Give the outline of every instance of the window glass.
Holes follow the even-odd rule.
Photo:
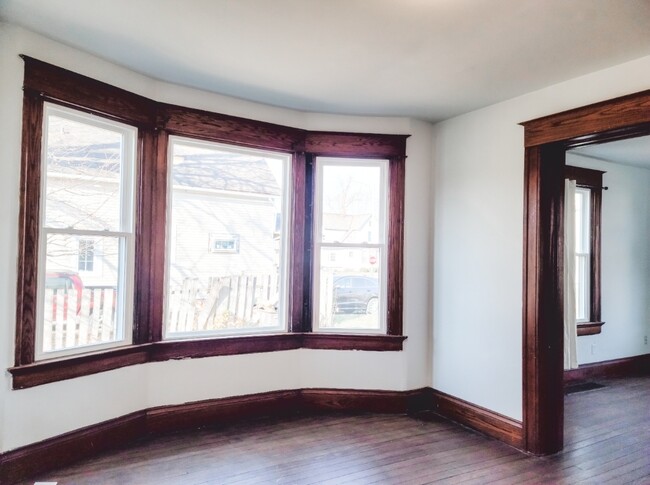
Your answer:
[[[387,162],[382,160],[364,160],[317,158],[317,181],[315,239],[316,252],[315,259],[316,283],[314,287],[315,310],[314,327],[319,330],[332,331],[381,331],[385,328],[386,260],[386,177]]]
[[[124,135],[119,132],[53,113],[47,117],[46,172],[46,199],[45,226],[55,228],[87,229],[94,230],[120,230],[122,201],[120,195],[122,170],[124,166]]]
[[[287,190],[286,185],[290,156],[280,153],[266,152],[180,138],[172,137],[170,152],[170,226],[176,232],[168,236],[174,243],[174,250],[167,254],[166,337],[171,338],[218,333],[242,333],[286,329],[285,291]]]
[[[131,299],[124,289],[132,287],[133,257],[133,197],[135,129],[69,109],[46,105],[44,120],[44,165],[42,225],[40,239],[41,263],[40,267],[39,330],[37,336],[37,357],[44,358],[130,342]],[[101,255],[95,248],[102,246]]]
[[[590,247],[591,243],[590,238],[591,233],[590,220],[590,190],[585,188],[577,188],[575,196],[575,237],[576,255],[575,273],[576,295],[576,318],[578,322],[585,322],[590,320]]]

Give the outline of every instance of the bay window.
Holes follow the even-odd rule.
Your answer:
[[[11,370],[14,388],[23,388],[146,362],[304,348],[349,350],[398,351],[403,349],[402,290],[405,152],[407,135],[318,132],[283,126],[158,102],[25,56],[25,66],[15,363]]]

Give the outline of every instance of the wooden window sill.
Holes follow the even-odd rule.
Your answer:
[[[169,360],[279,351],[303,348],[316,349],[378,351],[401,351],[406,336],[342,334],[291,333],[281,334],[229,337],[195,340],[184,340],[166,341],[118,348],[106,351],[54,360],[44,361],[8,369],[13,378],[13,389],[23,389],[54,382],[84,376],[137,364]]]
[[[577,335],[580,336],[600,334],[601,332],[601,328],[605,322],[586,322],[584,323],[578,323],[577,328]]]

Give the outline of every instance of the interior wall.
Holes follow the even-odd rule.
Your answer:
[[[3,142],[0,147],[0,282],[0,364],[5,370],[12,365],[15,328],[16,274],[18,226],[23,62],[17,55],[22,53],[161,101],[307,129],[405,134],[412,134],[407,143],[405,219],[404,327],[407,338],[404,352],[324,351],[303,349],[291,351],[206,358],[143,364],[13,392],[9,372],[3,372],[0,384],[0,452],[8,450],[148,407],[275,390],[309,387],[404,390],[427,386],[430,382],[427,361],[430,316],[428,286],[430,277],[429,250],[429,202],[432,128],[429,124],[403,118],[379,118],[329,115],[300,112],[272,107],[155,81],[12,25],[0,24],[0,104],[3,108],[0,123]]]
[[[650,56],[564,82],[445,121],[434,126],[432,201],[433,233],[432,247],[433,269],[432,297],[433,301],[432,382],[434,388],[519,420],[522,416],[522,300],[524,140],[521,122],[650,88]]]
[[[601,249],[601,300],[603,325],[601,334],[577,337],[578,364],[584,364],[639,355],[650,352],[650,346],[644,342],[644,337],[648,336],[650,321],[650,243],[650,170],[606,161],[567,152],[566,164],[604,171],[603,185],[610,188],[602,194]]]

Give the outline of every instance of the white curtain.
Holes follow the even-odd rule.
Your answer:
[[[576,311],[575,278],[575,253],[576,249],[575,232],[575,203],[576,181],[566,179],[565,184],[564,227],[564,370],[573,369],[578,368],[577,357],[577,332]]]

